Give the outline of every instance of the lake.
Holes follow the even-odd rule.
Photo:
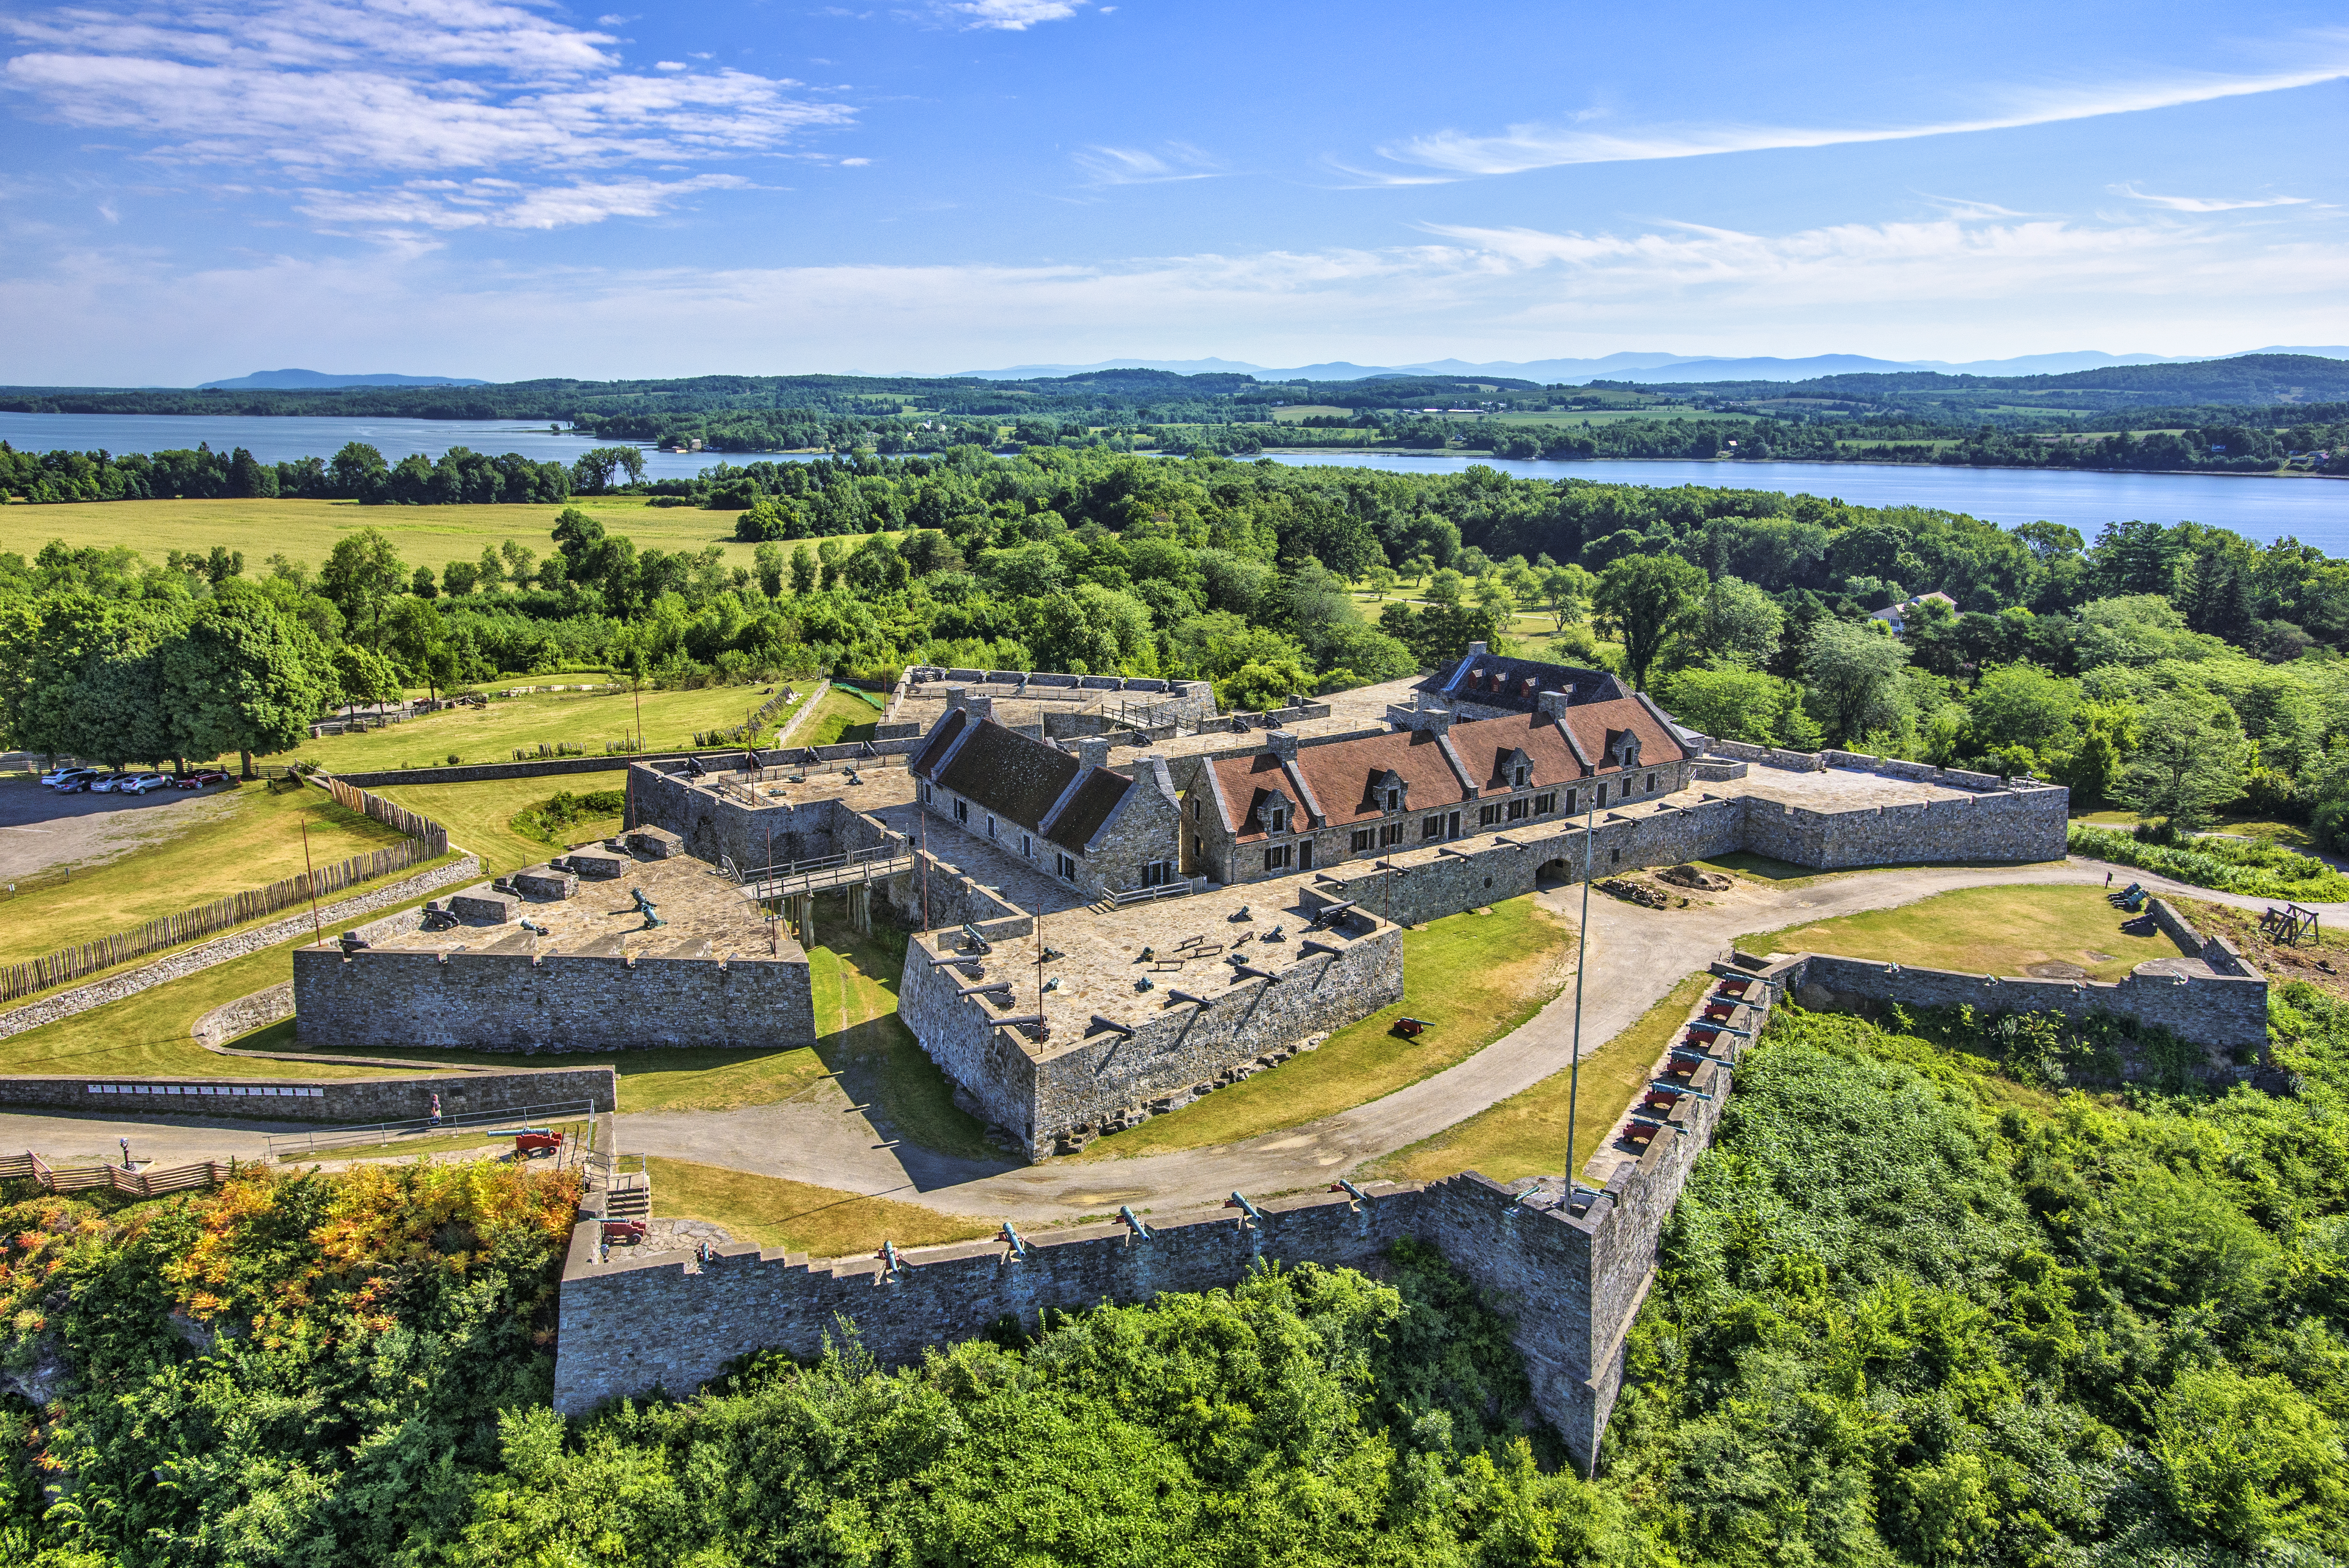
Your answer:
[[[2262,543],[2290,535],[2335,556],[2349,556],[2349,482],[2333,480],[1847,464],[1634,459],[1565,461],[1399,453],[1272,453],[1272,461],[1299,466],[1357,466],[1406,473],[1457,473],[1478,462],[1518,477],[1663,486],[1690,484],[1816,494],[1868,506],[1911,505],[1959,511],[2009,526],[2039,520],[2068,524],[2092,539],[2107,521],[2138,520],[2169,524],[2185,519],[2229,530]],[[393,461],[412,452],[436,458],[453,446],[568,463],[597,443],[586,437],[514,420],[30,414],[0,412],[0,438],[20,450],[155,451],[209,443],[217,450],[243,446],[265,462],[330,457],[349,440],[373,444]],[[645,451],[648,478],[687,478],[721,461],[808,460],[808,454],[677,454]]]

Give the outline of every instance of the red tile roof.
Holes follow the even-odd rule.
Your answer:
[[[1418,729],[1298,748],[1295,766],[1333,827],[1383,816],[1383,803],[1372,791],[1391,769],[1406,788],[1404,810],[1416,812],[1457,805],[1469,798],[1433,733]],[[1502,770],[1512,755],[1522,751],[1529,770],[1527,788],[1570,785],[1586,776],[1566,738],[1549,717],[1528,713],[1452,725],[1449,744],[1479,790],[1496,793],[1514,787]],[[1602,777],[1619,771],[1608,758],[1609,740],[1628,730],[1640,738],[1641,767],[1682,759],[1682,748],[1667,728],[1637,698],[1614,698],[1569,707],[1564,715],[1577,743]],[[1223,794],[1226,829],[1239,839],[1262,836],[1253,814],[1261,791],[1276,787],[1295,801],[1300,794],[1269,750],[1210,762]]]

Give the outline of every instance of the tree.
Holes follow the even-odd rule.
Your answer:
[[[771,601],[781,598],[788,569],[787,561],[780,546],[774,543],[762,542],[754,548],[755,579],[763,595]]]
[[[2242,735],[2233,712],[2222,703],[2195,698],[2181,691],[2147,707],[2141,722],[2141,745],[2125,771],[2123,797],[2142,817],[2161,819],[2160,832],[2166,837],[2208,825],[2215,808],[2240,795],[2251,762],[2252,748]]]
[[[536,552],[510,540],[500,544],[499,552],[506,568],[507,578],[517,591],[525,590],[532,586]]]
[[[1783,721],[1794,695],[1787,684],[1758,670],[1733,667],[1717,669],[1688,668],[1660,677],[1655,694],[1658,701],[1682,725],[1713,738],[1765,745],[1775,744],[1781,738]]]
[[[802,544],[794,550],[790,562],[792,588],[794,595],[804,596],[816,591],[820,572],[819,561],[814,552],[807,544]]]
[[[1666,641],[1704,587],[1706,580],[1702,569],[1676,555],[1634,555],[1619,558],[1599,577],[1591,600],[1595,612],[1616,627],[1626,651],[1626,671],[1634,688],[1644,687],[1650,670]]]
[[[460,597],[470,595],[474,592],[479,581],[478,568],[472,562],[458,561],[446,563],[441,573],[441,583],[450,595]]]
[[[2018,747],[2041,753],[2069,735],[2080,703],[2077,683],[2058,677],[2033,664],[2016,663],[1987,670],[1966,705],[1975,744],[1985,751]]]
[[[1555,619],[1557,631],[1563,632],[1568,625],[1586,618],[1596,581],[1592,574],[1578,565],[1547,566],[1538,571],[1537,599]]]
[[[1803,671],[1815,710],[1823,721],[1827,738],[1837,745],[1847,744],[1870,730],[1895,727],[1901,717],[1900,676],[1909,661],[1908,651],[1878,623],[1822,620],[1814,626],[1804,655]]]
[[[495,593],[504,583],[508,574],[505,563],[495,547],[484,545],[475,569],[475,580],[480,591],[485,593]]]
[[[1777,603],[1760,589],[1733,576],[1714,576],[1690,617],[1687,640],[1703,657],[1716,665],[1757,668],[1765,667],[1777,653],[1785,617]]]
[[[321,588],[352,628],[363,629],[368,646],[381,648],[384,619],[389,603],[408,583],[408,573],[391,540],[379,530],[370,527],[336,541],[321,573]]]
[[[410,593],[418,599],[430,600],[438,597],[440,591],[436,583],[434,573],[429,566],[419,565],[415,568],[409,583]]]
[[[378,449],[366,443],[351,442],[340,449],[331,463],[331,481],[336,496],[369,500],[388,473],[388,467]]]
[[[609,491],[614,470],[625,470],[632,482],[640,482],[645,472],[641,450],[634,446],[608,446],[593,449],[574,461],[571,473],[573,490],[584,493],[602,494]]]
[[[253,777],[253,755],[292,749],[308,738],[308,725],[329,705],[337,689],[336,674],[323,647],[299,621],[284,614],[266,593],[247,583],[225,583],[198,613],[184,635],[167,651],[162,664],[177,754],[205,758],[233,750],[240,755],[243,777]]]
[[[397,666],[385,655],[362,645],[345,644],[333,649],[331,660],[339,702],[362,707],[394,702],[402,696],[404,687]]]
[[[437,608],[422,598],[411,597],[399,602],[387,627],[388,651],[398,659],[411,679],[428,685],[428,693],[436,698],[443,665],[433,656],[445,642],[445,631]]]

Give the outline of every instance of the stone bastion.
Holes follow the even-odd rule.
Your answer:
[[[808,957],[798,944],[709,863],[678,854],[675,836],[654,830],[630,833],[628,842],[584,849],[355,930],[356,944],[329,941],[294,951],[295,1034],[305,1046],[440,1047],[523,1051],[601,1051],[638,1047],[792,1047],[815,1043]]]

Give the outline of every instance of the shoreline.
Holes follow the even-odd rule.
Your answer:
[[[2131,475],[2218,478],[2249,480],[2349,480],[2349,475],[2267,470],[2253,472],[2181,469],[2106,469],[2030,465],[1917,463],[1863,459],[1802,458],[1751,459],[1723,458],[1645,458],[1497,459],[1486,454],[1389,448],[1356,449],[1266,447],[1258,456],[1315,455],[1328,450],[1384,456],[1457,457],[1484,461],[1536,461],[1566,464],[1601,463],[1709,463],[1735,468],[1795,464],[1924,470],[1951,469],[1982,472],[2065,473],[2098,476]],[[1146,455],[1174,456],[1160,449]]]

